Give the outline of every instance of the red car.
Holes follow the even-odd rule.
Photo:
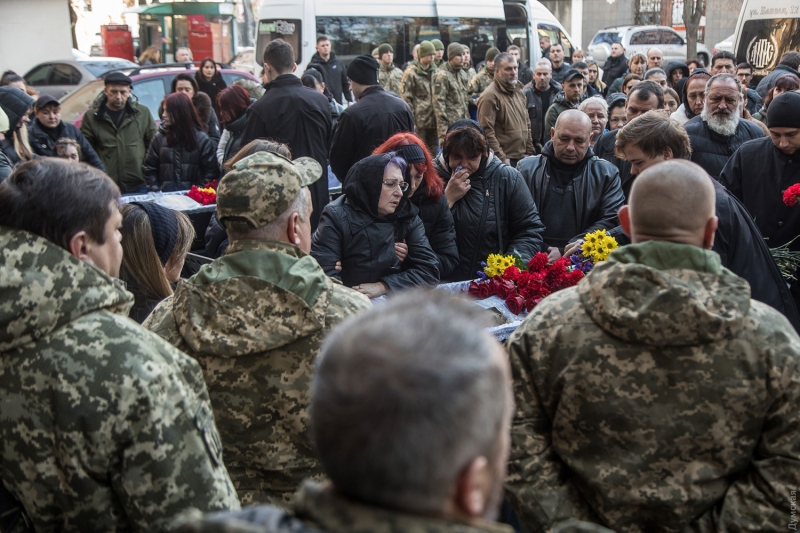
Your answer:
[[[132,92],[137,98],[139,103],[145,105],[150,111],[156,123],[160,121],[158,111],[161,103],[170,90],[172,81],[178,74],[188,72],[192,74],[196,73],[196,69],[188,69],[182,64],[177,66],[161,66],[145,67],[133,70],[121,70],[132,78]],[[104,88],[104,82],[102,78],[98,78],[64,97],[60,100],[62,120],[72,123],[80,127],[84,113],[89,109]],[[223,68],[219,70],[228,86],[238,79],[243,78],[260,83],[258,79],[249,73],[237,70]]]

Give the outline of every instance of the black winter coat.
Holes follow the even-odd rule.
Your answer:
[[[322,267],[328,276],[340,280],[345,286],[352,287],[360,284],[382,281],[393,291],[421,286],[431,286],[440,282],[436,256],[431,248],[416,207],[407,203],[407,215],[393,221],[374,217],[356,206],[343,195],[325,207],[313,239],[311,254]],[[396,254],[394,244],[404,240],[408,247],[408,254],[401,264]],[[342,270],[338,271],[334,268],[337,261],[341,261]]]
[[[625,197],[622,191],[617,168],[592,154],[580,175],[573,180],[573,184],[576,203],[576,226],[580,231],[572,241],[598,229],[611,229],[619,225],[617,215],[618,211],[625,201]],[[545,145],[542,155],[525,158],[518,163],[517,169],[521,174],[537,206],[543,205],[548,188],[550,178],[549,169],[549,158],[552,153],[552,140]]]
[[[287,144],[294,158],[306,156],[315,159],[323,169],[328,169],[328,157],[331,135],[331,113],[327,98],[315,90],[304,87],[298,77],[293,74],[287,74],[278,77],[266,85],[264,95],[247,109],[246,122],[240,145],[244,146],[256,138],[270,139]],[[313,211],[311,219],[312,230],[316,229],[321,212],[329,200],[327,179],[319,179],[309,187],[312,197]]]
[[[168,146],[165,133],[161,129],[152,140],[143,164],[144,176],[150,190],[172,191],[189,190],[193,184],[199,187],[208,182],[219,178],[220,173],[216,155],[216,149],[212,144],[208,136],[200,130],[196,131],[198,146],[192,152],[186,151],[181,145],[173,147]]]
[[[762,129],[751,121],[740,120],[734,135],[730,137],[725,137],[711,130],[701,116],[696,117],[686,122],[684,126],[690,138],[692,152],[691,160],[702,167],[713,179],[718,179],[721,172],[728,160],[739,147],[747,141],[765,137]]]
[[[204,237],[204,241],[205,245],[204,252],[205,257],[215,259],[223,255],[229,245],[229,241],[226,229],[219,223],[215,210],[212,215],[207,226]]]
[[[347,78],[346,69],[342,61],[332,52],[328,60],[324,61],[317,51],[308,63],[320,65],[324,71],[326,87],[331,93],[336,101],[341,104],[344,103],[343,96],[349,102],[353,102],[354,99],[351,90],[349,79]]]
[[[53,157],[56,155],[54,150],[57,139],[68,138],[75,140],[80,146],[82,154],[82,161],[105,172],[105,168],[101,160],[93,148],[88,142],[78,128],[71,123],[66,122],[62,120],[56,128],[58,131],[55,141],[38,121],[35,117],[28,127],[28,133],[30,145],[35,154],[45,157]]]
[[[616,58],[611,56],[610,55],[602,67],[603,73],[602,81],[609,87],[615,80],[624,75],[628,68],[628,59],[624,54]]]
[[[523,90],[526,97],[526,105],[531,126],[532,141],[538,152],[545,141],[543,136],[546,112],[555,100],[556,96],[562,92],[561,85],[551,79],[549,88],[550,96],[547,109],[544,107],[541,95],[533,86]]]
[[[415,132],[413,112],[405,101],[389,92],[379,85],[374,85],[364,91],[356,104],[350,106],[341,114],[332,140],[330,154],[330,166],[337,178],[343,183],[350,169],[355,163],[372,154],[373,150],[393,135],[400,132]]]
[[[631,175],[631,165],[628,161],[619,159],[614,152],[617,134],[619,129],[606,132],[599,137],[592,149],[596,156],[604,160],[609,162],[619,170],[621,187],[627,203],[633,182],[633,178]]]
[[[761,79],[756,88],[756,92],[762,99],[766,97],[767,94],[779,77],[786,74],[793,74],[796,76],[800,77],[800,72],[786,65],[778,64],[774,70]]]
[[[492,154],[484,166],[469,177],[471,187],[464,197],[455,203],[451,210],[454,220],[459,258],[459,264],[450,276],[451,281],[461,281],[475,279],[481,264],[491,253],[518,254],[525,263],[536,253],[545,249],[542,237],[544,227],[530,193],[518,171],[504,164]],[[447,183],[453,174],[442,154],[433,162],[441,178]]]
[[[247,116],[245,112],[242,116],[226,125],[224,129],[230,133],[227,142],[224,148],[223,163],[236,154],[242,146],[242,140]]]
[[[438,268],[441,280],[447,280],[459,263],[459,256],[456,241],[456,235],[453,217],[443,193],[437,201],[429,196],[425,183],[423,182],[409,201],[419,209],[419,215],[424,225],[425,233],[431,247],[438,259]]]

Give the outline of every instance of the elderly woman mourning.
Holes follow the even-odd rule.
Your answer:
[[[376,298],[389,292],[420,286],[430,286],[439,282],[437,259],[428,242],[418,208],[409,202],[405,194],[409,185],[404,176],[408,163],[394,152],[370,156],[356,163],[348,173],[343,195],[325,207],[313,239],[311,253],[329,276],[336,279],[371,298]],[[402,261],[397,253],[396,243],[405,243],[407,251]]]
[[[603,98],[598,96],[585,99],[579,106],[578,110],[589,116],[592,126],[592,132],[589,144],[593,147],[598,138],[604,133],[608,120],[608,104]]]

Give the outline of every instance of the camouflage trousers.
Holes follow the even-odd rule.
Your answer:
[[[418,129],[418,136],[424,143],[430,152],[432,157],[435,158],[438,153],[438,133],[436,128]]]

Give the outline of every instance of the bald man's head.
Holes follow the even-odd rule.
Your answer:
[[[563,163],[571,165],[580,162],[585,156],[590,145],[591,131],[591,119],[584,113],[574,109],[570,109],[563,112],[559,115],[554,126],[551,130],[551,137],[556,158]]]
[[[624,229],[631,237],[634,243],[650,240],[671,241],[710,249],[713,244],[713,239],[717,224],[715,213],[715,192],[711,179],[703,169],[696,164],[683,160],[671,160],[651,167],[641,173],[637,178],[631,190],[629,205],[622,208],[620,212],[620,220]]]

